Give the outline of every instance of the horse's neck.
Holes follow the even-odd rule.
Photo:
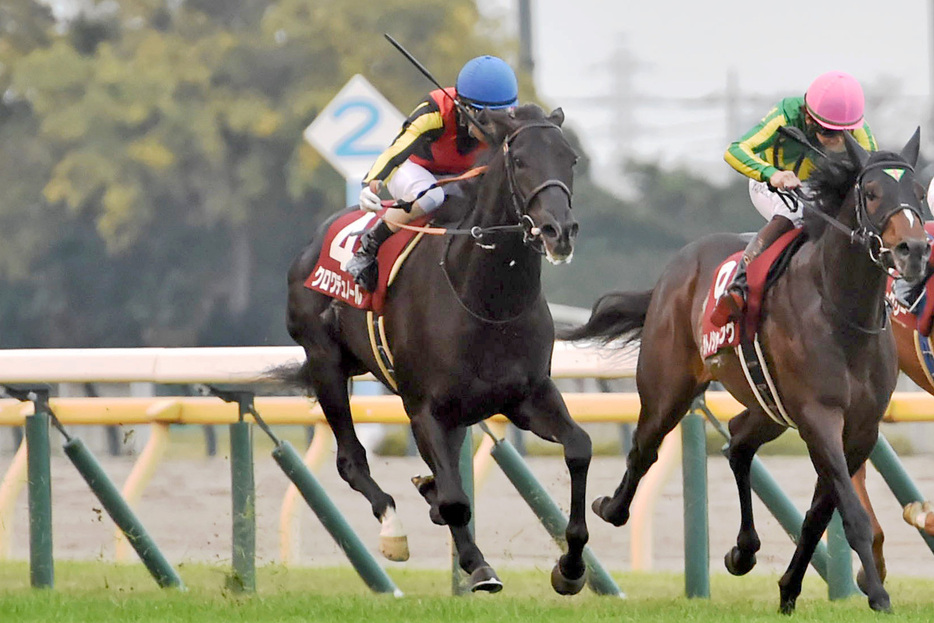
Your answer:
[[[541,256],[523,242],[523,235],[517,232],[490,234],[479,241],[467,236],[459,237],[451,242],[445,261],[454,288],[470,309],[497,319],[516,315],[533,303],[541,294]],[[475,208],[467,217],[463,226],[484,228],[515,225],[519,222],[505,178],[497,175],[488,180],[478,194]]]
[[[872,261],[866,248],[862,245],[852,244],[848,238],[833,230],[824,231],[820,241],[821,281],[820,287],[824,298],[845,324],[856,325],[865,328],[877,328],[882,325],[884,313],[883,300],[886,283],[886,275]],[[846,223],[851,227],[855,227],[855,223]]]

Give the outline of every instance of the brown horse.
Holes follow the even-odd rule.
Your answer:
[[[897,348],[899,369],[924,391],[934,396],[934,385],[925,370],[923,362],[919,358],[915,344],[916,321],[914,316],[909,313],[896,302],[892,325]],[[874,512],[866,487],[866,466],[864,465],[854,474],[853,481],[857,493],[870,518],[872,529],[872,546],[877,570],[884,581],[886,574],[886,568],[883,549],[884,539],[884,532]],[[865,591],[865,572],[861,570],[857,576],[857,584]]]
[[[896,349],[883,300],[888,270],[894,268],[910,281],[921,279],[930,251],[920,214],[923,190],[913,174],[921,140],[917,132],[901,152],[866,152],[847,134],[848,159],[824,160],[809,182],[811,192],[805,227],[808,240],[792,258],[786,272],[770,290],[763,304],[759,338],[777,393],[806,444],[818,478],[811,507],[806,516],[795,554],[779,583],[781,612],[793,612],[806,568],[835,508],[839,509],[848,541],[866,569],[867,592],[872,609],[888,610],[891,603],[873,564],[869,521],[849,478],[865,462],[878,436],[878,426],[895,385],[897,373]],[[760,445],[780,435],[787,428],[771,419],[755,398],[735,352],[726,349],[705,360],[701,356],[701,320],[713,274],[724,259],[745,246],[740,235],[718,234],[696,241],[679,252],[650,292],[609,293],[598,300],[586,325],[560,334],[565,339],[642,340],[636,374],[641,410],[625,475],[613,496],[596,499],[592,507],[601,518],[617,526],[626,522],[636,486],[656,457],[661,442],[713,379],[719,382],[748,408],[730,421],[729,461],[739,489],[742,517],[737,544],[726,556],[727,569],[738,575],[752,569],[760,543],[753,523],[749,471],[752,457]]]
[[[463,570],[470,575],[471,590],[500,591],[502,584],[477,547],[468,524],[472,512],[457,466],[468,427],[495,414],[503,414],[519,427],[562,445],[571,477],[570,520],[566,531],[567,551],[555,566],[551,580],[555,590],[566,595],[580,591],[586,577],[582,553],[587,540],[585,483],[591,458],[591,438],[570,417],[562,397],[549,375],[555,329],[541,286],[542,256],[555,263],[570,261],[578,226],[571,212],[572,168],[578,158],[560,128],[565,117],[559,108],[548,116],[533,104],[511,111],[484,111],[479,118],[496,140],[483,176],[463,183],[441,210],[459,214],[458,235],[426,236],[412,251],[388,292],[383,316],[397,390],[402,399],[420,453],[434,476],[413,480],[429,504],[431,520],[450,529]],[[334,301],[303,286],[321,250],[326,223],[311,244],[302,251],[289,270],[288,331],[308,357],[294,377],[316,396],[337,440],[337,467],[342,478],[367,498],[385,533],[396,531],[395,501],[372,479],[364,450],[354,431],[348,394],[348,378],[369,371],[391,386],[369,342],[366,312]]]

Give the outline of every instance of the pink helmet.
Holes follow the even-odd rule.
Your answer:
[[[822,74],[813,81],[805,94],[805,103],[807,111],[821,126],[833,130],[850,130],[862,127],[865,101],[862,87],[854,77],[844,72],[833,71]]]

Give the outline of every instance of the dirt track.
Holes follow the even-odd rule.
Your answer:
[[[226,457],[164,461],[146,491],[137,512],[151,535],[172,564],[190,561],[229,564],[231,545],[230,472]],[[550,570],[559,552],[527,506],[495,466],[477,497],[477,541],[490,563],[497,567],[520,566]],[[58,456],[53,459],[53,540],[56,559],[114,559],[113,525],[68,460]],[[376,457],[371,466],[378,482],[395,497],[400,515],[410,535],[411,560],[404,564],[420,567],[450,567],[448,531],[429,522],[427,507],[408,480],[413,475],[427,472],[419,459]],[[901,509],[877,472],[870,470],[869,489],[885,531],[889,574],[934,577],[934,557],[914,530],[901,521]],[[256,452],[257,513],[257,563],[279,562],[279,509],[288,483],[268,454]],[[723,457],[713,457],[709,460],[711,569],[722,571],[722,557],[734,541],[740,515],[731,473]],[[679,467],[663,489],[654,516],[654,570],[679,570],[683,564],[683,526]],[[319,473],[320,481],[371,551],[376,552],[378,527],[364,499],[341,482],[331,461]],[[301,534],[299,565],[347,564],[345,558],[313,514],[303,505],[300,517]],[[762,461],[802,512],[809,502],[815,478],[807,458],[765,457]],[[588,510],[592,549],[609,569],[630,569],[630,527],[614,528],[600,521]],[[757,571],[781,571],[793,552],[793,544],[760,502],[755,503],[762,546]],[[529,458],[530,467],[562,508],[567,509],[568,477],[562,459]],[[613,492],[624,469],[623,458],[597,457],[590,471],[588,499]],[[10,557],[28,559],[27,495],[23,490],[16,506]],[[921,491],[934,495],[934,456],[904,458],[903,462]],[[120,487],[132,466],[133,458],[101,458],[101,464]],[[0,456],[0,469],[5,470],[12,457]]]

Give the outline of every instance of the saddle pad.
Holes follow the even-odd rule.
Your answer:
[[[929,382],[934,386],[934,350],[932,346],[930,337],[921,336],[916,330],[913,335],[918,360],[922,363],[922,368]]]
[[[706,300],[701,322],[701,358],[708,358],[724,348],[738,346],[743,333],[752,341],[758,329],[764,293],[780,273],[772,270],[774,266],[783,270],[788,263],[777,262],[790,246],[803,232],[801,228],[796,228],[783,235],[749,264],[747,268],[747,299],[746,310],[741,331],[735,322],[729,322],[722,327],[715,327],[709,317],[719,297],[731,282],[741,260],[742,252],[733,253],[716,269]]]
[[[377,255],[379,266],[379,277],[376,292],[369,293],[359,287],[345,269],[347,263],[359,247],[362,234],[377,223],[379,218],[385,211],[376,213],[358,210],[343,215],[334,221],[325,234],[321,252],[314,268],[304,283],[305,287],[341,301],[355,308],[382,313],[390,280],[398,270],[397,261],[401,263],[422,234],[404,229],[394,234],[381,245]],[[411,222],[412,226],[422,226],[429,220],[426,216]]]

